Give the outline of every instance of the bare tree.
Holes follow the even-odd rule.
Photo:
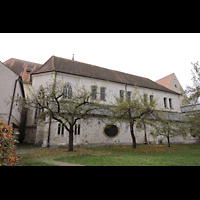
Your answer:
[[[29,90],[29,95],[24,99],[19,99],[16,101],[21,102],[21,106],[25,109],[36,109],[39,111],[36,119],[37,123],[45,123],[45,118],[50,117],[48,118],[53,119],[60,123],[69,133],[69,151],[73,151],[73,130],[75,126],[79,120],[84,119],[94,114],[94,111],[98,109],[100,105],[97,100],[94,101],[91,97],[92,93],[86,90],[84,86],[83,86],[72,93],[72,90],[64,91],[64,85],[60,82],[53,79],[52,84],[46,84],[45,86],[41,86],[38,90],[34,90],[33,88]]]
[[[170,138],[176,137],[177,136],[181,136],[186,137],[188,133],[188,122],[185,116],[180,114],[180,113],[176,115],[176,112],[175,114],[170,112],[161,111],[157,111],[154,115],[155,119],[153,123],[151,123],[151,126],[154,127],[155,132],[152,134],[155,136],[162,136],[167,139],[168,145],[169,148],[170,146]]]
[[[119,120],[126,121],[129,123],[130,127],[130,131],[132,139],[133,144],[133,148],[136,148],[136,138],[134,132],[134,125],[138,119],[145,121],[143,120],[148,119],[150,119],[154,111],[155,111],[156,101],[152,99],[149,101],[147,100],[147,96],[146,94],[142,95],[141,96],[139,92],[136,88],[135,90],[130,97],[127,96],[125,100],[121,97],[117,98],[116,96],[116,104],[114,104],[112,111],[112,118],[115,119]]]

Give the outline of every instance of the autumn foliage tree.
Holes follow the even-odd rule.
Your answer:
[[[16,147],[14,143],[17,141],[16,138],[17,137],[13,135],[13,128],[10,126],[1,121],[0,122],[0,166],[12,166],[16,164]]]

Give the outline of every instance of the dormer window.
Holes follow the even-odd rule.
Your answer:
[[[26,72],[27,74],[31,74],[31,69],[27,69]]]

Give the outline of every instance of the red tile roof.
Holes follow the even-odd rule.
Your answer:
[[[167,88],[169,88],[169,86],[173,76],[173,73],[171,74],[156,81],[155,82]]]
[[[3,63],[3,64],[14,72],[18,75],[22,77],[23,84],[24,83],[28,83],[30,84],[31,82],[30,77],[30,73],[34,72],[36,70],[43,65],[41,64],[35,63],[27,61],[21,60],[14,58],[10,58],[10,59],[4,62]]]

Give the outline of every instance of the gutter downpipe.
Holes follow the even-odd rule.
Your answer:
[[[127,100],[127,84],[125,84],[125,100]]]
[[[17,81],[21,81],[22,79],[20,75],[18,78],[18,79],[15,80],[15,83],[13,92],[11,105],[10,110],[8,121],[8,125],[10,125],[10,121],[12,113],[13,105],[15,93],[16,89]]]

